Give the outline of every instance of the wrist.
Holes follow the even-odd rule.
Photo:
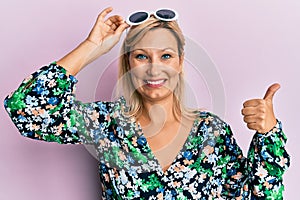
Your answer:
[[[79,47],[85,48],[87,50],[92,52],[92,51],[96,50],[98,46],[97,44],[93,42],[88,39],[85,40],[81,43],[80,43]]]
[[[102,46],[98,44],[97,44],[92,41],[88,39],[86,39],[79,45],[83,52],[84,52],[85,56],[84,63],[83,61],[83,66],[85,66],[90,63],[97,59],[99,57],[106,53]]]
[[[92,57],[95,51],[96,53],[97,49],[97,45],[87,40],[86,40],[81,43],[73,50],[68,54],[56,62],[61,66],[64,67],[68,72],[74,76],[89,63],[92,62]]]

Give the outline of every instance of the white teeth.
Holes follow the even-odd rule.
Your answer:
[[[165,80],[152,81],[146,80],[146,82],[147,84],[156,85],[162,84]]]

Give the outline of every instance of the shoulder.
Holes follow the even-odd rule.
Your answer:
[[[232,131],[230,125],[220,118],[220,117],[213,113],[209,112],[201,112],[201,120],[202,120],[198,128],[200,135],[202,135],[206,138],[210,139],[210,143],[213,144],[214,147],[219,148],[220,152],[225,149],[227,150],[223,152],[231,151],[235,154],[239,154],[243,155],[235,139]]]
[[[207,123],[217,124],[224,125],[228,125],[222,118],[217,115],[211,112],[207,111],[198,111],[199,115],[199,118],[202,120],[207,121]]]
[[[213,132],[217,131],[218,132],[222,135],[225,135],[230,134],[231,136],[231,132],[232,132],[229,124],[222,119],[222,118],[215,114],[211,112],[207,111],[199,111],[199,117],[200,121],[199,128],[203,128],[204,127],[208,129],[209,131]]]

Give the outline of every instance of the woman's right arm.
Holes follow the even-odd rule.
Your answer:
[[[118,15],[114,15],[106,19],[105,18],[113,9],[110,7],[105,9],[99,14],[95,24],[86,40],[83,42],[76,48],[57,62],[57,64],[65,68],[68,72],[74,76],[82,69],[87,65],[102,55],[106,53],[112,49],[117,43],[120,39],[122,32],[129,26],[124,21],[122,17]]]
[[[45,66],[36,71],[23,81],[17,90],[5,98],[4,103],[5,108],[12,120],[22,135],[29,138],[47,141],[49,142],[68,143],[73,143],[92,142],[92,138],[89,137],[88,130],[83,128],[84,126],[84,111],[81,107],[85,105],[75,101],[73,93],[77,80],[72,75],[68,74],[66,70],[55,63],[51,63],[49,66]]]
[[[75,85],[77,81],[74,76],[86,65],[110,50],[119,40],[122,33],[128,25],[123,22],[121,17],[116,15],[104,20],[105,17],[113,8],[108,8],[100,13],[94,26],[87,39],[76,48],[57,62],[51,64],[43,67],[32,74],[22,82],[18,89],[5,98],[4,105],[6,110],[14,123],[22,135],[30,138],[61,143],[93,143],[88,125],[94,123],[90,120],[95,120],[95,117],[91,117],[89,112],[86,112],[94,103],[84,104],[76,100],[73,93],[75,89]]]

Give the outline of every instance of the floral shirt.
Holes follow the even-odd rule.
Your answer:
[[[290,160],[285,148],[286,137],[282,130],[280,120],[271,131],[265,134],[256,133],[253,138],[248,153],[248,158],[244,157],[240,148],[236,143],[229,125],[212,113],[200,111],[182,148],[168,169],[164,172],[157,159],[152,152],[140,126],[135,120],[123,114],[127,107],[125,99],[121,97],[115,101],[107,102],[100,101],[89,103],[83,103],[75,99],[74,93],[76,78],[68,74],[64,68],[54,63],[39,69],[22,82],[19,88],[5,99],[5,107],[12,120],[22,135],[34,139],[65,144],[94,144],[99,158],[99,172],[102,185],[102,193],[103,199],[201,199],[282,199],[283,188],[282,179],[284,171],[288,168]]]

